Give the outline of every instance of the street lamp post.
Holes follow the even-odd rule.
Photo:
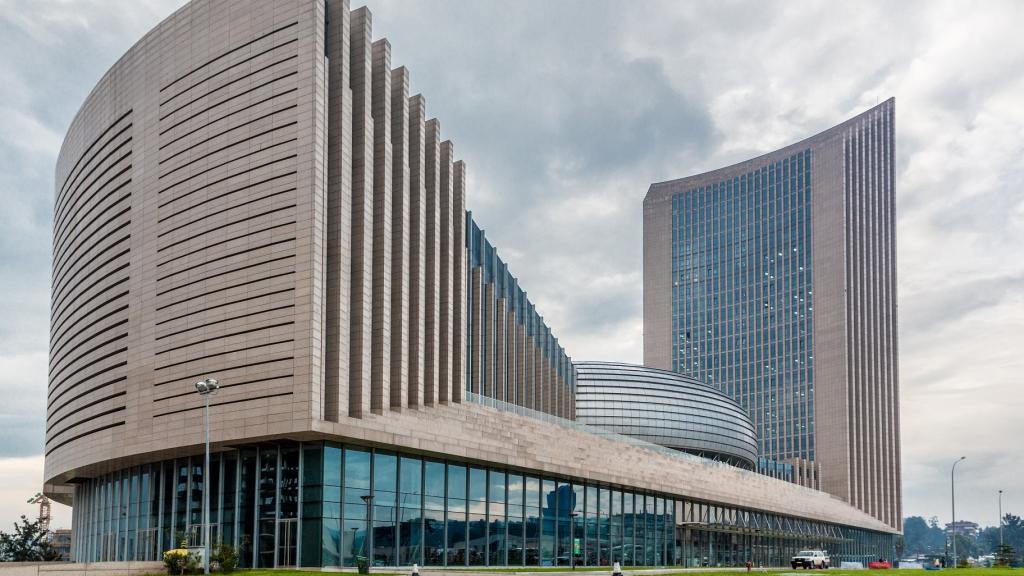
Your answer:
[[[1000,546],[1002,547],[1004,543],[1003,540],[1003,524],[1002,505],[1001,507],[1002,500],[1003,490],[999,490],[999,530]]]
[[[363,545],[364,549],[364,553],[368,567],[371,563],[371,557],[373,554],[373,541],[372,537],[373,533],[372,526],[372,504],[374,497],[372,494],[361,495],[361,499],[366,503],[367,510],[366,514],[367,528],[367,532],[365,536]]]
[[[208,378],[195,384],[196,390],[204,399],[204,423],[205,445],[204,475],[203,488],[203,541],[204,555],[203,559],[204,569],[204,574],[210,574],[210,529],[209,524],[210,488],[210,445],[209,422],[209,396],[219,388],[218,380],[212,378]]]
[[[575,538],[574,536],[575,520],[580,514],[571,511],[570,516],[570,562],[571,568],[574,572],[575,568]]]
[[[955,474],[956,466],[961,462],[967,458],[963,456],[955,461],[951,469],[951,497],[952,517],[951,532],[953,563],[953,568],[958,567],[958,562],[956,544],[956,539],[957,529],[955,515]]]

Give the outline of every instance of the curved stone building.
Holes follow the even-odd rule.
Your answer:
[[[895,202],[895,102],[890,99],[830,129],[770,153],[716,170],[651,185],[644,201],[644,364],[678,372],[720,388],[750,412],[758,431],[762,461],[792,470],[793,481],[834,494],[895,528],[902,526],[897,326]]]
[[[96,85],[68,130],[56,170],[51,357],[45,454],[47,493],[74,506],[74,558],[83,561],[153,560],[184,538],[198,545],[203,526],[202,502],[209,495],[213,540],[238,547],[243,567],[352,566],[360,555],[379,565],[519,565],[586,564],[782,563],[799,547],[828,546],[836,557],[891,556],[892,529],[826,494],[654,445],[602,433],[573,420],[577,374],[567,354],[467,211],[465,167],[418,95],[410,95],[410,71],[391,66],[389,41],[373,38],[369,9],[350,10],[346,0],[193,0],[157,26],[126,53]],[[222,385],[210,400],[211,466],[203,462],[203,402],[194,384],[210,377]]]
[[[629,364],[604,362],[575,362],[577,370],[576,411],[578,422],[685,452],[724,462],[747,469],[755,469],[758,453],[757,435],[749,415],[733,400],[719,391],[697,380],[668,371]]]

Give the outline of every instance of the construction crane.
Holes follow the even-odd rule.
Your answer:
[[[49,538],[49,527],[51,516],[51,501],[42,492],[37,492],[34,496],[28,499],[27,503],[32,504],[39,504],[39,513],[38,520],[41,531]]]

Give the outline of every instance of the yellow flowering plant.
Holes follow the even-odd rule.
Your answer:
[[[169,574],[175,574],[184,575],[186,572],[190,573],[195,571],[199,564],[199,558],[184,548],[179,548],[165,551],[163,555],[163,560]]]

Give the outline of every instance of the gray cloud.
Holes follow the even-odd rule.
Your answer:
[[[697,2],[525,1],[512,3],[442,0],[420,3],[371,0],[376,35],[391,38],[394,64],[410,66],[414,91],[421,91],[469,169],[470,207],[573,358],[641,360],[641,202],[649,183],[695,173],[757,155],[820,131],[892,95],[896,95],[905,512],[947,518],[946,460],[966,453],[964,516],[993,523],[988,494],[997,484],[1011,495],[1024,493],[1024,479],[1008,474],[1024,456],[1019,445],[1002,441],[1022,436],[1019,350],[1024,342],[1024,199],[1019,192],[1024,181],[1024,47],[1014,26],[1024,19],[1024,4],[992,1],[966,10],[956,2]],[[46,378],[49,234],[53,166],[62,133],[89,90],[120,54],[181,2],[0,0],[0,229],[0,394],[9,399],[0,415],[1,457],[40,452]],[[1024,502],[1011,496],[1003,504],[1019,512]]]

